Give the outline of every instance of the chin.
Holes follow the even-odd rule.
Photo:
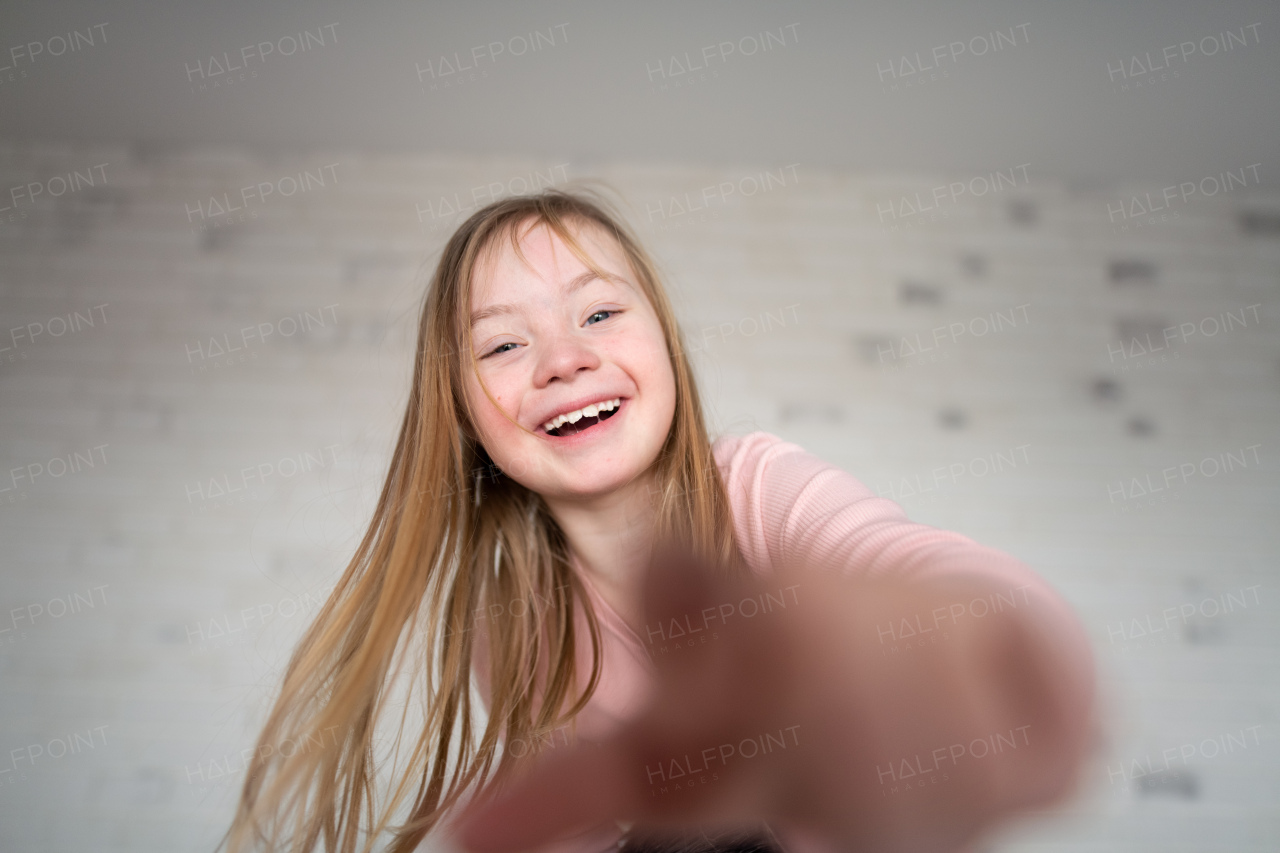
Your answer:
[[[639,466],[622,471],[615,471],[605,476],[597,472],[594,476],[584,472],[583,476],[572,476],[548,488],[544,494],[572,499],[577,498],[585,499],[605,496],[625,487],[643,473],[644,469]]]

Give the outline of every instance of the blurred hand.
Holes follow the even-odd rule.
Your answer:
[[[829,571],[794,566],[769,580],[722,581],[687,553],[664,551],[656,556],[644,581],[646,624],[657,669],[655,699],[635,720],[603,744],[582,744],[547,754],[492,796],[472,803],[453,828],[459,842],[474,853],[521,851],[610,820],[636,821],[643,830],[664,833],[740,829],[768,822],[776,828],[800,830],[838,850],[950,850],[965,843],[1007,809],[1059,795],[1075,763],[1072,741],[1043,667],[1042,639],[1025,630],[1025,613],[964,619],[951,606],[991,592],[974,586],[855,580]],[[904,622],[919,627],[918,640],[904,648]]]

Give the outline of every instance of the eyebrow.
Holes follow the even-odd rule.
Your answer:
[[[488,306],[472,313],[470,323],[472,327],[482,320],[498,315],[514,313],[518,310],[515,305],[505,303]],[[564,290],[566,295],[572,294],[594,280],[600,279],[599,275],[593,271],[588,270],[566,283]]]

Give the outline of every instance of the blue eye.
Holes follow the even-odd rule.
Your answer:
[[[586,324],[589,325],[599,322],[621,312],[619,309],[603,309],[590,314]],[[514,342],[506,342],[499,345],[490,351],[481,356],[482,359],[495,355],[511,351],[509,348],[514,348],[521,345]]]
[[[500,345],[482,357],[485,358],[491,355],[498,354],[509,350],[502,349],[505,347],[514,347],[519,345],[512,342],[508,342]]]

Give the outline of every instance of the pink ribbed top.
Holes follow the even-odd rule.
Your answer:
[[[727,487],[739,547],[750,570],[767,579],[777,566],[788,564],[831,566],[852,576],[872,577],[894,575],[922,580],[963,575],[997,582],[1038,608],[1040,617],[1055,622],[1061,640],[1071,648],[1073,664],[1085,669],[1092,666],[1088,640],[1070,608],[1050,586],[1021,561],[1001,551],[981,545],[960,534],[909,521],[901,505],[877,495],[850,474],[773,435],[759,431],[743,437],[725,436],[713,443],[714,456]],[[606,738],[641,707],[650,687],[654,670],[645,642],[599,593],[575,561],[601,625],[603,637],[603,670],[597,689],[576,720],[578,736],[592,741]],[[539,848],[538,853],[599,853],[612,847],[623,834],[618,825],[611,823],[572,838]],[[477,636],[476,676],[486,707],[490,700],[484,631]],[[817,850],[786,829],[774,826],[788,850]],[[591,650],[589,642],[579,644],[579,672],[590,674]],[[585,615],[578,613],[579,638],[588,636]],[[558,736],[541,746],[545,749],[565,742]]]

